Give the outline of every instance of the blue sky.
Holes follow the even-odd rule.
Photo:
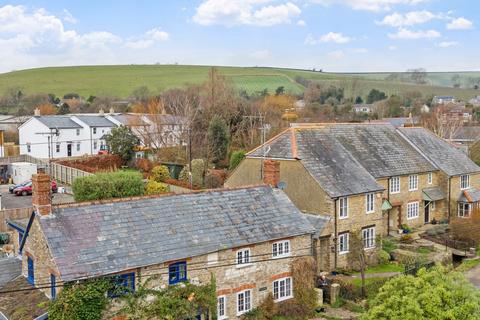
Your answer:
[[[480,3],[472,0],[215,0],[180,1],[115,1],[111,0],[93,1],[42,0],[38,1],[0,1],[0,72],[36,67],[65,65],[173,63],[186,64],[250,66],[271,66],[301,68],[319,68],[329,71],[355,72],[364,71],[403,71],[410,68],[423,67],[430,71],[480,70],[479,52]]]

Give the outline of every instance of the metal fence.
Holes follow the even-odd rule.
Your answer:
[[[431,268],[435,266],[435,262],[426,262],[424,263],[416,262],[414,263],[405,265],[405,269],[404,274],[409,275],[416,275],[418,271],[422,268],[430,269]]]

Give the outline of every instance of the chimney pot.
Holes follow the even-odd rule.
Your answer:
[[[114,114],[115,112],[114,108],[112,106],[109,110],[110,115],[111,114]]]
[[[32,204],[34,209],[36,213],[42,216],[46,216],[52,214],[51,193],[51,183],[50,176],[44,173],[39,173],[32,176]]]
[[[34,116],[41,116],[41,113],[39,108],[37,106],[34,110]]]
[[[280,163],[279,161],[271,160],[264,160],[263,165],[263,182],[275,188],[277,187],[279,182],[280,182]]]

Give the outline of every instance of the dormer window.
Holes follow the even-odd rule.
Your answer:
[[[460,181],[460,186],[461,190],[464,190],[470,188],[470,175],[462,175]]]

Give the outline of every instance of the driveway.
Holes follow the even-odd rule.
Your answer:
[[[2,204],[2,209],[24,208],[32,206],[32,196],[16,196],[9,193],[8,189],[10,185],[0,185],[1,200]],[[72,194],[65,194],[55,193],[52,200],[53,204],[58,204],[65,203],[74,202]]]
[[[477,266],[471,269],[465,273],[466,278],[476,287],[480,289],[480,265]]]

